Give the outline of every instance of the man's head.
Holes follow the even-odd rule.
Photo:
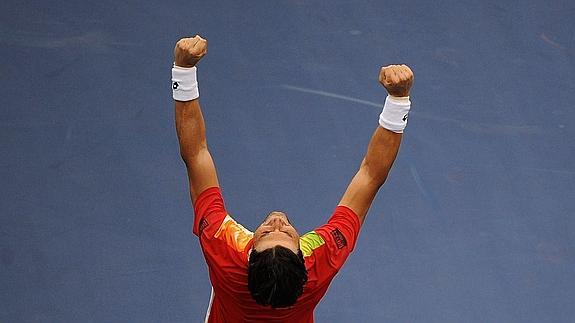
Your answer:
[[[307,273],[302,252],[299,248],[299,235],[284,213],[276,211],[270,213],[259,227],[255,230],[253,247],[249,258],[248,277],[248,287],[252,296],[258,304],[266,306],[270,305],[276,308],[293,305],[297,299],[303,292],[303,287],[307,279]]]
[[[286,214],[278,211],[274,211],[269,214],[255,231],[254,238],[253,249],[258,252],[277,246],[282,246],[296,253],[299,251],[299,235],[295,228],[291,224]]]

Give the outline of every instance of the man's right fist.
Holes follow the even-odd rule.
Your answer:
[[[185,67],[194,67],[199,61],[207,52],[207,40],[204,39],[197,35],[191,38],[183,38],[179,40],[176,44],[174,51],[174,61],[176,66]]]
[[[379,76],[379,81],[386,89],[390,95],[398,97],[404,97],[409,96],[410,89],[413,83],[414,76],[412,70],[408,66],[404,65],[390,65],[381,68]]]

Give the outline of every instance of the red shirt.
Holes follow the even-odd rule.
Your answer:
[[[295,322],[300,323],[313,322],[313,311],[325,293],[333,278],[342,266],[353,249],[360,229],[360,223],[356,214],[348,207],[338,206],[327,223],[316,229],[300,237],[300,248],[304,254],[305,264],[308,274],[308,280],[304,287],[304,292],[293,306],[287,308],[275,309],[257,304],[251,296],[247,286],[248,253],[253,245],[253,234],[235,221],[226,211],[219,187],[208,188],[198,196],[194,206],[195,214],[193,232],[198,236],[209,270],[210,279],[214,292],[208,319],[209,323],[232,322]]]

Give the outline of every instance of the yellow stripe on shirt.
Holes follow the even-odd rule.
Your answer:
[[[304,257],[308,257],[312,254],[314,249],[316,249],[324,244],[325,244],[325,242],[322,237],[315,232],[316,231],[311,231],[300,237],[300,248],[302,251],[304,255]]]

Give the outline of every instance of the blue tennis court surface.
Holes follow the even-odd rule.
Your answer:
[[[360,163],[386,94],[377,81],[379,66],[404,62],[414,69],[413,111],[395,167],[371,209],[355,250],[316,311],[316,322],[575,322],[575,36],[575,2],[566,0],[486,1],[164,1],[4,1],[0,8],[0,322],[201,322],[208,304],[210,289],[206,266],[196,238],[191,233],[192,214],[184,165],[180,160],[173,119],[170,78],[173,44],[181,37],[199,33],[209,40],[209,53],[199,65],[200,89],[210,148],[215,160],[228,210],[240,222],[252,230],[269,211],[279,209],[287,213],[302,233],[325,222]]]

